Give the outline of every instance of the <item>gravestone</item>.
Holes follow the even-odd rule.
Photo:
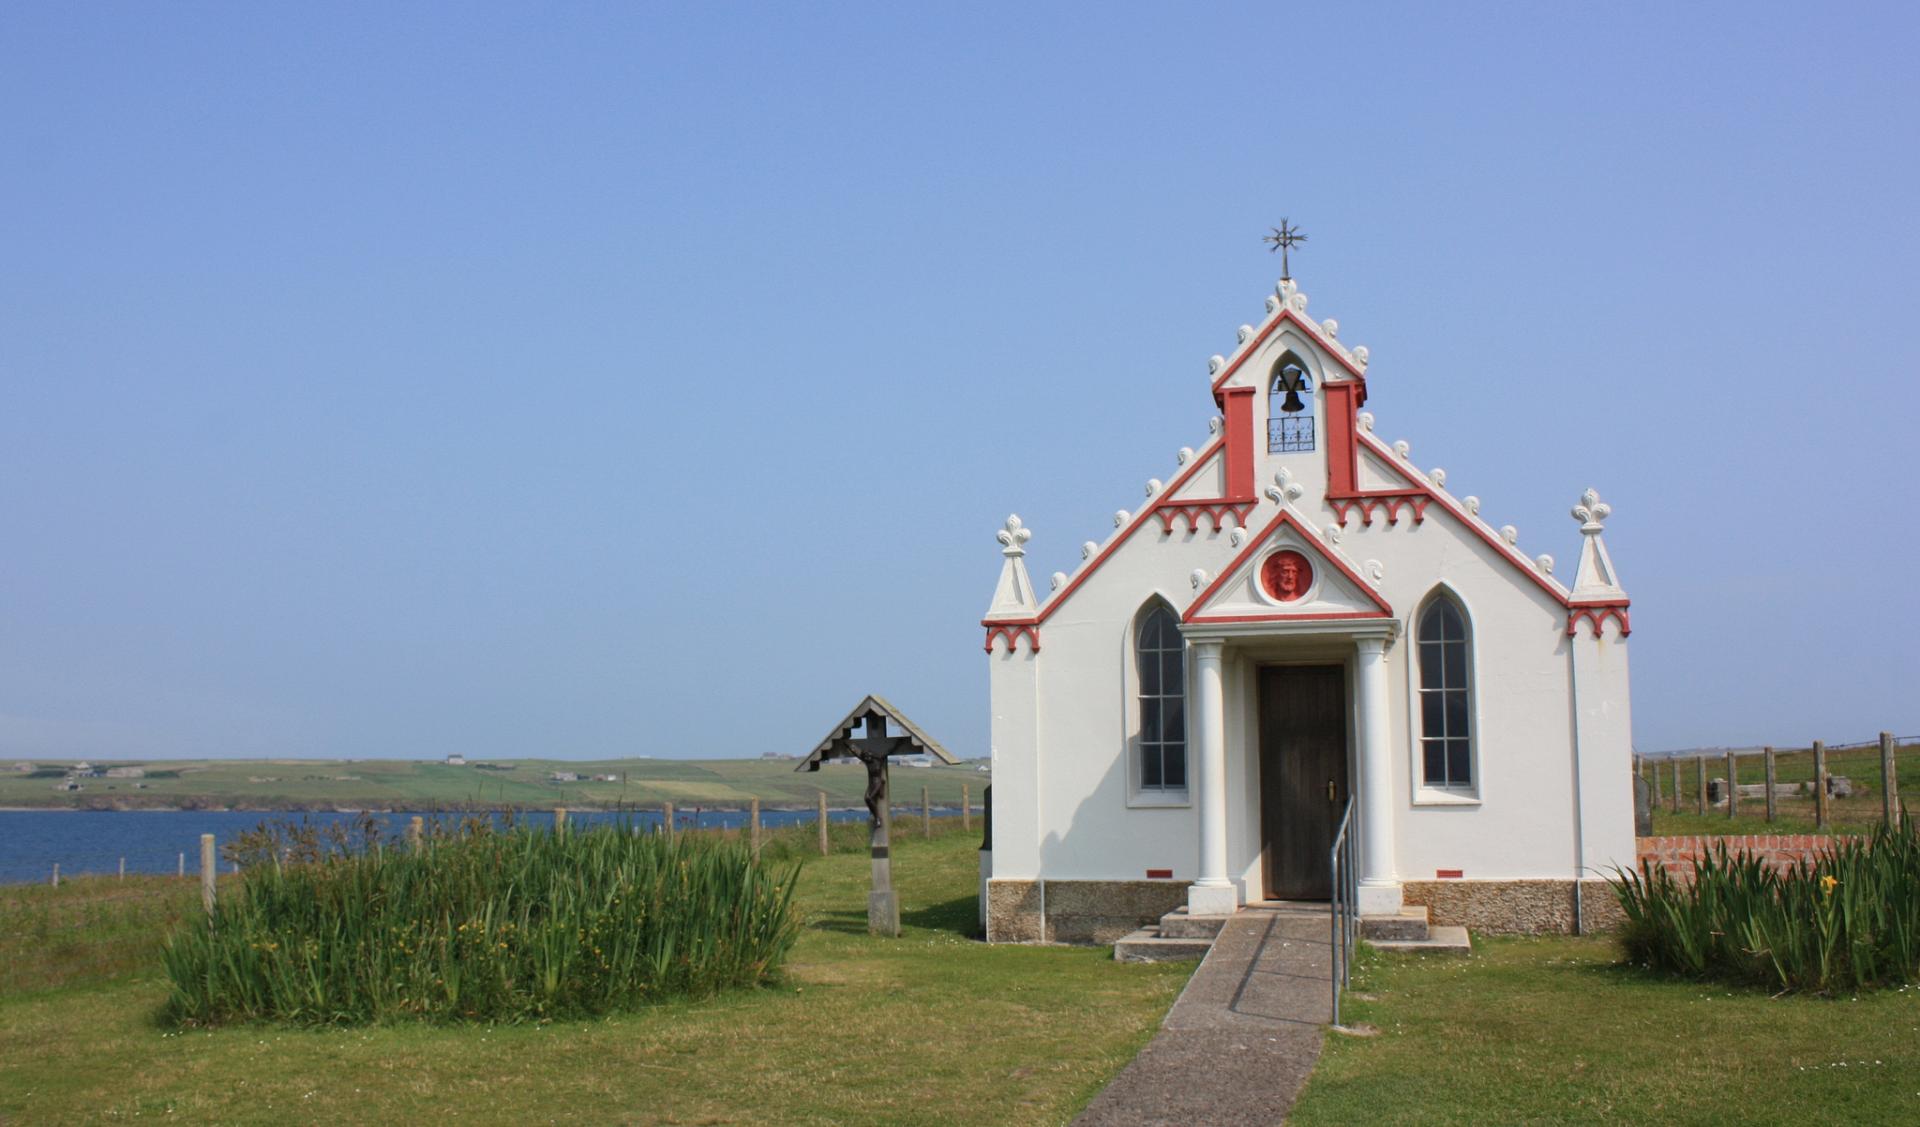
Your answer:
[[[1634,791],[1635,834],[1639,837],[1653,837],[1652,810],[1652,789],[1647,779],[1642,775],[1636,774],[1633,781]]]

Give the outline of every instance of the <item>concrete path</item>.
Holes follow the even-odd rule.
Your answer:
[[[1324,1027],[1331,1017],[1329,919],[1325,906],[1244,909],[1230,920],[1168,1014],[1156,1036],[1075,1121],[1078,1127],[1118,1127],[1280,1124],[1319,1056]]]

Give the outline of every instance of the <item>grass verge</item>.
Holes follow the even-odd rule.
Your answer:
[[[808,862],[795,895],[806,925],[788,960],[786,984],[596,1020],[485,1027],[396,1024],[342,1030],[244,1026],[176,1034],[155,1021],[166,995],[155,944],[111,976],[76,975],[0,995],[0,1122],[116,1121],[151,1116],[226,1122],[373,1121],[432,1114],[480,1122],[905,1124],[1065,1123],[1140,1049],[1183,984],[1191,967],[1115,964],[1108,950],[987,946],[974,940],[978,834],[944,828],[930,841],[902,834],[894,848],[905,933],[895,941],[865,935],[866,857],[852,849]],[[14,941],[0,938],[0,960],[19,953]],[[803,851],[804,833],[776,848]]]
[[[1910,1123],[1920,1097],[1920,990],[1910,988],[1837,999],[1800,996],[1770,998],[1765,992],[1695,984],[1625,967],[1614,940],[1603,938],[1478,938],[1472,959],[1364,953],[1342,1016],[1379,1030],[1373,1037],[1333,1035],[1290,1121],[1301,1125],[1367,1123],[1443,1124],[1649,1122],[1695,1124]]]

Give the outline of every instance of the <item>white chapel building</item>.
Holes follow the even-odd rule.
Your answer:
[[[1232,356],[1211,358],[1212,436],[1198,450],[1182,449],[1171,481],[1149,480],[1140,508],[1114,512],[1106,539],[1084,543],[1077,569],[1036,590],[1022,558],[1031,532],[1014,516],[999,533],[1004,566],[983,626],[990,671],[992,779],[990,850],[982,851],[983,923],[989,941],[1109,942],[1179,906],[1212,917],[1260,900],[1328,898],[1331,844],[1343,818],[1356,839],[1361,914],[1390,915],[1424,904],[1435,922],[1503,932],[1589,930],[1612,912],[1601,877],[1635,861],[1628,662],[1629,606],[1601,536],[1610,509],[1589,488],[1573,509],[1581,544],[1571,587],[1556,576],[1551,557],[1523,554],[1514,529],[1489,524],[1476,497],[1452,495],[1441,470],[1418,470],[1405,444],[1374,435],[1365,348],[1342,345],[1336,322],[1309,320],[1306,295],[1283,279],[1261,325],[1242,327]]]

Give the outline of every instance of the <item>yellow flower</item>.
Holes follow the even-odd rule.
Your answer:
[[[1839,884],[1838,879],[1830,874],[1822,877],[1820,883],[1824,893],[1830,895],[1835,887]]]

